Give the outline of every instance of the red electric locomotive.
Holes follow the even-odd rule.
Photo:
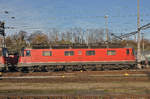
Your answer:
[[[132,68],[135,66],[136,62],[135,55],[134,57],[134,52],[132,48],[107,48],[85,49],[73,49],[69,48],[71,49],[25,49],[22,51],[22,55],[19,57],[18,64],[17,66],[19,70],[42,70],[52,71],[57,70],[94,70],[113,69],[117,69]]]

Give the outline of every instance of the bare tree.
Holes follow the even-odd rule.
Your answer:
[[[10,36],[7,36],[6,39],[6,45],[9,50],[9,51],[16,52],[20,52],[20,51],[23,47],[27,47],[27,41],[26,43],[27,39],[27,32],[25,31],[21,31],[18,33],[16,33]]]
[[[104,38],[103,39],[104,31],[103,29],[87,29],[86,32],[86,42],[89,43],[97,43],[102,42]]]
[[[29,36],[29,38],[28,39],[31,45],[32,46],[36,45],[43,46],[48,46],[49,44],[48,36],[45,34],[41,32],[43,31],[37,31],[33,33]]]
[[[49,39],[51,43],[57,43],[61,38],[60,37],[59,30],[55,28],[54,28],[50,29],[50,30],[48,34],[48,39]]]

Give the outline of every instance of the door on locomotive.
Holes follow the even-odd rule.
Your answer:
[[[0,48],[0,71],[2,71],[2,70],[6,65],[8,55],[8,51],[7,48]]]
[[[31,54],[31,49],[27,49],[23,48],[21,51],[21,57],[19,58],[21,58],[23,63],[31,63],[32,62],[31,57],[32,59]]]

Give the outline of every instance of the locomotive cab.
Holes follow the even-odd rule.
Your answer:
[[[8,50],[5,48],[0,48],[0,70],[1,72],[4,67],[5,67],[7,58],[8,56]]]
[[[23,47],[21,51],[21,56],[23,57],[27,56],[31,56],[31,51],[29,50],[25,50]]]

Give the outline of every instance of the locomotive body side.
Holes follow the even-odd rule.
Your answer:
[[[41,66],[66,65],[111,65],[109,64],[114,65],[134,65],[136,64],[136,60],[134,55],[133,53],[133,49],[131,48],[106,48],[104,49],[26,49],[23,51],[23,55],[19,57],[18,66],[19,67],[26,67],[37,66]]]

